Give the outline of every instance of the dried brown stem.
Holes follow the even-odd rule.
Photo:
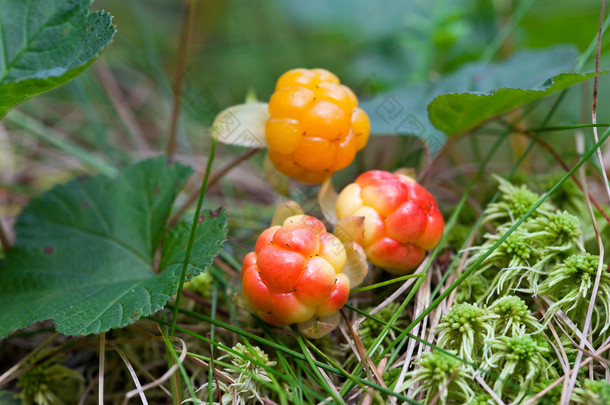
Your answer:
[[[183,288],[182,292],[183,296],[192,300],[203,306],[210,308],[212,308],[212,304],[197,294]],[[216,306],[216,311],[223,316],[228,317],[226,318],[230,317],[230,315],[228,311],[223,308],[217,307]]]
[[[604,247],[592,208],[586,183],[584,169],[580,170],[583,183],[587,206],[597,238],[599,249],[599,260],[598,267],[584,323],[581,340],[579,345],[580,349],[576,356],[574,367],[567,384],[564,385],[562,392],[561,403],[568,405],[574,389],[583,354],[584,347],[587,340],[587,335],[591,326],[591,322],[595,301],[598,291],[603,269]],[[605,7],[605,0],[602,0],[598,33],[597,49],[595,65],[595,73],[592,104],[592,123],[596,124],[597,101],[599,70],[599,65],[601,46],[601,41]],[[609,197],[610,197],[610,189],[603,161],[603,157],[600,148],[597,148],[597,154],[605,186]],[[597,132],[597,128],[593,127],[594,138],[596,143],[600,142]],[[580,139],[581,149],[584,142]]]
[[[367,370],[369,370],[377,381],[378,384],[387,389],[387,387],[383,379],[381,374],[371,359],[366,354],[366,349],[362,343],[359,337],[352,327],[352,325],[348,317],[343,309],[341,309],[340,312],[345,321],[347,325],[348,330],[354,343],[363,364]]]
[[[555,150],[546,142],[540,139],[539,138],[536,142],[550,153],[555,159],[566,171],[570,171],[571,169],[567,164]],[[610,223],[610,216],[605,212],[601,206],[590,193],[589,198],[599,213],[605,218],[608,223]],[[571,177],[574,182],[583,193],[583,187],[581,183],[578,179],[574,173]],[[526,132],[522,132],[526,135],[533,138],[533,134]]]
[[[599,71],[601,48],[603,25],[606,1],[602,0],[602,1],[598,31],[597,46],[595,64],[595,70],[592,103],[592,120],[594,139],[597,144],[599,141],[597,126],[597,111]],[[608,196],[610,197],[610,187],[601,150],[601,148],[597,148],[597,154],[604,182]]]
[[[98,400],[100,404],[104,404],[104,384],[105,362],[105,350],[106,346],[105,341],[105,334],[103,331],[100,335],[99,357],[98,388]]]
[[[456,369],[449,377],[443,386],[435,395],[431,400],[428,405],[436,405],[436,404],[440,399],[443,392],[448,389],[449,386],[457,374],[460,370],[461,369]]]
[[[218,396],[219,404],[222,404],[222,394],[217,374],[218,371],[215,366],[213,352],[213,347],[211,343],[212,341],[208,333],[208,339],[210,343],[210,363],[209,370],[211,370],[214,381],[216,385],[216,391]]]
[[[11,244],[5,232],[3,224],[0,218],[0,243],[2,247],[5,252],[11,249]]]
[[[504,403],[501,399],[492,389],[492,388],[487,385],[481,376],[477,374],[475,377],[475,379],[481,386],[493,399],[499,405],[505,405]]]
[[[127,128],[132,137],[135,146],[141,151],[150,152],[151,148],[147,141],[141,128],[132,111],[111,70],[102,60],[94,65],[95,72],[97,76],[102,84],[119,116]]]
[[[169,158],[173,157],[176,147],[176,137],[177,127],[181,103],[181,97],[184,78],[186,70],[186,63],[188,47],[188,42],[194,6],[192,0],[184,0],[183,20],[178,52],[178,58],[174,82],[172,87],[173,97],[173,103],[170,121],[170,130],[169,139],[166,152]]]
[[[239,165],[239,164],[253,156],[262,149],[251,149],[234,159],[226,165],[218,172],[210,176],[208,183],[208,189],[215,185],[223,177],[231,170]],[[170,225],[175,225],[185,213],[189,206],[191,206],[198,198],[200,190],[196,188],[189,196],[181,208],[174,213],[170,220]]]
[[[560,377],[555,381],[539,392],[527,402],[523,405],[532,405],[536,403],[541,398],[545,395],[555,387],[564,381],[566,376],[565,375]],[[604,352],[610,349],[610,343],[595,352],[596,355],[600,355]],[[580,364],[580,368],[585,366],[592,362],[593,358],[589,357]]]

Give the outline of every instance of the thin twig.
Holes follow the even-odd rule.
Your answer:
[[[210,308],[212,307],[212,304],[208,301],[199,295],[191,291],[184,289],[182,291],[183,296],[188,298],[205,307]],[[216,311],[219,313],[223,316],[229,318],[230,316],[230,312],[223,308],[216,308]]]
[[[260,151],[262,149],[251,149],[234,159],[213,175],[211,175],[208,185],[208,189],[213,186],[231,170]],[[199,194],[200,190],[198,189],[193,191],[181,208],[176,211],[172,216],[169,223],[173,225],[180,221],[180,220],[188,208],[190,206],[195,202]]]
[[[148,405],[148,402],[143,390],[136,372],[135,371],[129,360],[125,354],[121,349],[117,347],[115,349],[125,364],[134,383],[141,400],[144,405]],[[125,396],[122,404],[125,405],[129,402],[130,397],[126,395]]]
[[[441,397],[443,392],[448,389],[449,386],[457,374],[459,373],[460,369],[456,369],[449,377],[443,386],[435,395],[431,400],[428,405],[434,405],[439,401]]]
[[[347,327],[342,323],[339,324],[339,329],[353,353],[356,358],[362,363],[365,361],[361,358],[361,354],[359,352],[350,336],[350,334],[347,330]],[[361,387],[366,394],[370,396],[371,392],[371,389],[367,387]],[[348,324],[350,322],[345,322]]]
[[[145,365],[141,364],[135,356],[130,355],[134,353],[128,353],[126,350],[125,353],[134,367],[146,377],[152,380],[156,380],[156,377],[148,370],[149,364]],[[148,342],[152,340],[163,341],[163,337],[153,336],[152,335],[142,340]],[[172,398],[171,392],[164,386],[162,385],[158,387],[166,394],[168,398]],[[159,364],[166,364],[165,360],[159,360]],[[107,338],[106,343],[108,344],[112,344]],[[128,348],[132,346],[124,345]]]
[[[170,336],[174,335],[177,318],[181,300],[182,292],[185,280],[194,242],[199,221],[198,221],[206,191],[212,164],[214,160],[217,142],[214,137],[212,144],[204,178],[200,189],[196,208],[192,222],[189,239],[185,255],[178,287],[170,330]]]
[[[415,297],[415,306],[412,318],[417,318],[429,304],[430,298],[430,281],[431,277],[426,277],[426,279],[420,286]],[[395,385],[397,387],[401,387],[407,372],[411,364],[411,359],[414,351],[418,344],[418,341],[414,339],[410,339],[407,348],[405,360],[400,374]],[[423,333],[426,331],[426,325],[425,323],[428,318],[426,317],[421,324],[416,325],[412,332],[412,334],[417,336],[420,331],[420,326]],[[411,390],[415,388],[417,387],[411,387]]]
[[[591,325],[591,320],[603,268],[604,247],[591,206],[591,202],[588,197],[588,192],[585,192],[587,205],[595,231],[599,247],[599,260],[597,272],[591,295],[583,328],[580,346],[583,350],[587,339],[588,331]],[[598,33],[595,66],[595,72],[592,103],[592,123],[597,124],[597,103],[600,55],[605,6],[605,0],[602,0]],[[568,382],[564,387],[562,391],[561,404],[569,404],[576,381],[580,363],[583,355],[583,351],[579,349],[574,364],[574,368]],[[610,188],[602,156],[601,147],[596,150],[607,193],[610,198]],[[599,139],[597,131],[597,127],[593,126],[593,130],[595,142],[599,144]],[[577,138],[580,149],[584,149],[582,137]],[[584,176],[584,170],[580,171],[586,191],[586,182]]]
[[[388,357],[385,357],[380,360],[378,366],[377,364],[377,369],[380,374],[383,374],[384,371],[388,361]],[[362,401],[361,405],[369,405],[371,404],[373,400],[373,396],[371,394],[367,392],[367,393]],[[388,398],[390,404],[395,404],[396,402],[396,398],[390,397],[392,398]]]
[[[239,273],[233,269],[230,265],[218,256],[214,259],[214,265],[218,267],[223,271],[231,278],[233,278],[240,277],[240,273]]]
[[[553,335],[557,342],[562,354],[563,358],[562,365],[562,369],[564,373],[563,378],[568,377],[570,373],[570,366],[568,358],[562,343],[556,331],[551,322],[549,322],[549,326]],[[546,311],[537,296],[533,296],[534,301],[539,309],[541,313],[542,317],[545,317]],[[556,319],[553,320],[557,321]]]
[[[0,219],[0,242],[4,251],[6,252],[6,251],[10,250],[11,246],[11,244],[5,232],[3,224],[1,218]]]
[[[147,141],[141,128],[126,100],[125,96],[121,90],[110,68],[102,61],[98,61],[94,66],[95,73],[101,82],[121,120],[122,120],[130,134],[136,147],[141,151],[150,152],[151,148]]]
[[[580,363],[582,359],[584,347],[587,341],[587,337],[591,323],[592,316],[598,291],[604,264],[604,247],[594,214],[591,205],[589,198],[586,198],[587,207],[597,239],[599,250],[599,254],[598,267],[588,307],[582,332],[581,341],[579,346],[581,350],[578,351],[570,378],[562,391],[562,404],[568,405],[574,388],[576,383]],[[581,168],[580,172],[585,191],[585,197],[588,197],[588,192],[584,169],[585,168]],[[584,148],[584,140],[582,136],[578,136],[577,140],[579,152]],[[601,34],[601,25],[603,21],[603,15],[605,0],[602,2],[602,22],[600,22],[600,36]],[[594,107],[596,103],[597,81],[594,88]],[[607,179],[604,177],[606,184],[607,186]],[[599,59],[599,50],[597,56]],[[602,167],[602,172],[605,172]]]
[[[605,0],[602,0],[598,33],[596,57],[595,62],[595,70],[593,91],[592,104],[592,117],[593,131],[595,142],[599,142],[597,127],[597,110],[598,92],[599,70],[601,47],[602,34],[605,6]],[[606,190],[610,199],[610,188],[603,158],[601,147],[597,149],[597,154]]]
[[[218,378],[217,374],[216,376],[217,371],[214,362],[213,350],[212,339],[211,341],[210,336],[209,333],[207,337],[210,343],[210,348],[209,346],[210,354],[210,365],[208,370],[212,372],[212,376],[216,385],[216,391],[218,396],[219,404],[222,404],[222,395]],[[234,400],[236,395],[235,388],[236,388],[234,385]]]
[[[42,349],[52,342],[52,341],[58,337],[58,333],[54,333],[42,343],[18,362],[8,370],[1,375],[0,376],[0,387],[6,384],[15,378],[13,374],[35,355]]]
[[[567,315],[561,310],[557,310],[553,315],[553,320],[555,321],[567,338],[571,340],[571,338],[569,335],[561,325],[560,320],[578,337],[582,339],[583,334]],[[550,307],[556,303],[545,296],[540,296],[545,303]],[[594,351],[595,349],[588,342],[586,343],[590,350]],[[541,312],[545,313],[543,309],[540,305]],[[579,346],[578,344],[574,343],[575,348]],[[536,301],[539,303],[541,301]]]
[[[181,343],[182,348],[180,351],[180,355],[177,362],[172,365],[162,376],[155,380],[141,387],[141,391],[146,391],[152,388],[159,386],[169,379],[178,369],[179,365],[183,363],[187,355],[187,351],[186,344],[182,339],[175,337],[171,336],[167,339]],[[137,389],[127,392],[126,394],[129,398],[133,397],[139,393]],[[165,340],[161,337],[156,337],[151,340]],[[104,402],[100,402],[101,405]]]
[[[556,349],[558,356],[562,360],[561,364],[565,374],[567,374],[566,371],[569,373],[569,360],[559,336],[552,323],[549,322],[549,327],[553,336],[557,343],[557,347]],[[553,345],[554,349],[556,347]]]
[[[528,400],[524,405],[532,405],[536,403],[541,398],[545,395],[555,387],[562,383],[566,377],[565,375],[560,377],[555,381],[539,392],[533,397]],[[599,355],[606,351],[610,348],[610,343],[609,343],[594,353],[597,355]],[[589,357],[581,363],[580,368],[584,367],[593,361],[593,357]]]
[[[550,153],[555,159],[568,173],[571,169],[563,160],[559,154],[546,142],[540,139],[537,139],[536,142]],[[590,193],[589,198],[599,213],[605,218],[608,223],[610,223],[610,217],[604,210],[594,197]],[[571,177],[574,182],[578,187],[584,194],[583,186],[574,173]],[[533,138],[533,134],[526,132],[522,132],[525,134]]]
[[[88,395],[93,389],[98,382],[99,376],[98,377],[94,377],[91,381],[85,388],[81,396],[77,405],[84,405],[88,396]]]
[[[347,325],[347,328],[355,345],[355,346],[359,353],[362,362],[365,366],[372,374],[378,382],[381,387],[387,388],[382,376],[377,369],[376,365],[372,362],[371,358],[366,355],[366,349],[362,343],[359,336],[354,330],[351,323],[344,310],[345,309],[341,309],[340,313],[344,319]]]
[[[170,130],[169,139],[167,147],[167,154],[170,159],[173,155],[176,148],[176,137],[177,127],[181,103],[181,96],[184,78],[186,70],[186,64],[188,45],[188,41],[193,11],[193,4],[192,0],[184,0],[183,5],[184,9],[183,16],[182,28],[179,45],[176,72],[174,79],[174,83],[172,87],[173,95],[173,103],[170,121]]]
[[[474,378],[481,386],[492,398],[499,405],[505,405],[503,401],[501,399],[485,382],[482,377],[478,374],[476,374]]]
[[[105,360],[105,332],[100,333],[99,361],[99,370],[98,374],[99,378],[98,385],[98,404],[104,404],[104,382]]]
[[[226,165],[218,172],[211,177],[210,182],[210,187],[214,185],[231,170],[236,167],[241,163],[247,160],[263,149],[258,148],[254,148],[249,150],[238,156]]]

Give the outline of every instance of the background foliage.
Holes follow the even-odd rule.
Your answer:
[[[29,100],[7,113],[0,123],[0,224],[14,245],[0,263],[0,337],[49,318],[0,342],[0,372],[18,366],[0,378],[0,398],[10,397],[2,390],[19,391],[25,404],[38,393],[32,387],[51,380],[57,368],[86,404],[96,402],[100,369],[108,401],[119,402],[137,385],[125,364],[134,365],[142,382],[156,381],[188,347],[189,361],[181,362],[181,376],[164,384],[175,398],[195,397],[210,402],[237,387],[247,403],[267,396],[285,404],[364,396],[362,389],[369,387],[374,402],[393,397],[413,403],[412,391],[400,391],[395,384],[403,355],[413,359],[430,347],[405,338],[416,334],[428,344],[435,341],[434,328],[454,300],[439,300],[465,268],[459,265],[459,250],[477,225],[497,186],[490,173],[508,176],[544,194],[583,155],[574,146],[574,134],[582,134],[587,150],[594,144],[591,128],[568,131],[564,126],[590,123],[594,48],[601,2],[592,0],[504,0],[258,1],[96,0],[92,9],[109,11],[87,15],[88,1],[0,1],[0,116],[28,97],[68,84]],[[328,68],[357,93],[372,122],[374,137],[353,164],[335,177],[336,186],[347,184],[362,170],[413,167],[436,198],[449,225],[446,237],[426,276],[355,293],[346,314],[352,321],[365,314],[358,340],[345,331],[314,344],[288,329],[271,329],[233,306],[232,297],[239,288],[240,261],[270,220],[274,207],[284,200],[265,182],[261,154],[221,144],[216,152],[207,131],[217,112],[242,101],[249,92],[267,101],[279,74],[296,66]],[[581,192],[566,184],[550,198],[580,218],[588,251],[598,253],[594,235]],[[372,360],[389,359],[383,378],[376,378],[351,347],[360,339]],[[310,213],[319,215],[314,189],[294,185],[291,196]],[[602,73],[599,84],[598,122],[609,122],[610,82]],[[591,195],[606,205],[597,159],[587,160]],[[164,157],[178,100],[182,104],[176,127],[177,148],[170,165]],[[182,303],[169,300],[180,287],[181,271],[190,277],[210,268],[189,286]],[[213,162],[201,219],[192,204]],[[405,284],[407,290],[373,319],[372,309]],[[183,66],[180,55],[181,31],[188,20],[191,28]],[[198,225],[189,267],[184,265],[193,218]],[[173,402],[158,388],[146,392],[151,403]],[[16,18],[26,7],[41,25],[27,26]],[[609,41],[603,38],[600,66],[610,66]],[[423,356],[431,367],[451,368],[454,363]],[[182,67],[186,70],[179,98],[173,96]],[[53,333],[53,329],[66,334],[106,333],[77,339]],[[378,269],[372,271],[371,283],[388,281]],[[58,36],[68,47],[55,54]],[[184,4],[193,8],[185,20]],[[112,39],[103,56],[91,64]],[[83,303],[75,311],[73,298]],[[527,130],[544,126],[544,133]],[[528,158],[519,159],[533,145]]]

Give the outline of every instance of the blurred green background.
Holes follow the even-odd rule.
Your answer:
[[[267,99],[272,92],[275,80],[283,72],[294,67],[324,67],[336,73],[344,82],[362,95],[368,92],[386,90],[401,84],[433,80],[467,62],[474,62],[485,56],[502,27],[509,27],[511,35],[498,51],[490,55],[495,60],[502,60],[517,50],[532,48],[545,48],[555,44],[573,44],[582,52],[596,34],[601,2],[590,0],[487,1],[479,0],[440,0],[376,1],[358,0],[263,1],[253,0],[221,1],[191,0],[196,10],[190,44],[188,64],[188,80],[196,90],[205,90],[212,94],[220,108],[242,101],[247,90],[254,89],[261,100]],[[96,0],[93,7],[110,11],[119,30],[114,42],[105,55],[111,62],[113,68],[145,74],[168,92],[170,83],[162,78],[173,75],[182,20],[182,7],[180,1],[142,0]],[[202,119],[207,115],[205,109],[198,109]]]
[[[471,63],[486,73],[485,66],[490,66],[483,88],[493,89],[498,80],[540,86],[548,77],[549,66],[538,66],[524,59],[525,77],[499,77],[492,67],[523,50],[543,50],[563,44],[566,58],[557,64],[557,71],[570,71],[576,64],[576,56],[584,51],[596,36],[599,22],[600,2],[593,0],[451,0],[372,1],[368,0],[299,1],[295,0],[189,0],[193,10],[178,136],[179,152],[189,157],[206,156],[210,139],[203,135],[217,113],[223,109],[243,101],[248,91],[253,90],[260,100],[266,101],[272,93],[277,76],[294,67],[324,67],[334,72],[358,94],[364,106],[375,107],[370,101],[380,94],[396,95],[417,118],[427,120],[426,108],[437,83],[445,91],[466,91],[481,84],[444,80]],[[21,110],[42,122],[45,131],[58,131],[79,145],[119,165],[165,150],[168,138],[172,105],[172,85],[176,73],[180,36],[183,25],[183,2],[175,0],[95,0],[92,8],[108,10],[113,16],[118,30],[113,42],[95,64],[70,84],[23,104]],[[358,169],[397,166],[421,166],[421,153],[410,154],[422,145],[412,137],[386,137],[372,139],[366,155],[393,154],[393,164],[357,160]],[[573,86],[549,125],[590,122],[591,79],[585,86]],[[549,111],[557,95],[553,95],[525,108],[529,127],[536,126]],[[598,122],[610,120],[610,81],[603,75],[600,80]],[[468,159],[477,162],[492,138],[474,135],[482,151],[473,150],[471,143],[460,141],[455,148]],[[27,138],[18,138],[12,145],[25,162],[40,160]],[[573,155],[572,133],[554,133],[553,143],[569,156]],[[601,69],[610,65],[609,40],[603,40]],[[244,149],[224,146],[219,160],[232,158]],[[370,107],[368,111],[375,129],[381,118]],[[582,71],[593,71],[595,57],[589,57]],[[14,130],[32,134],[32,128],[14,127],[9,118],[7,125]],[[114,91],[115,98],[124,99],[123,107],[111,98]],[[505,161],[510,162],[514,157],[509,149]]]

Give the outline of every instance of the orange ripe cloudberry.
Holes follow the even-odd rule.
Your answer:
[[[333,328],[338,322],[338,312],[348,299],[350,288],[361,282],[367,272],[361,268],[350,274],[349,251],[337,237],[327,232],[323,223],[314,217],[303,215],[292,215],[283,220],[282,224],[273,226],[262,232],[257,240],[254,251],[247,254],[243,262],[241,275],[242,281],[242,295],[246,302],[246,308],[268,323],[277,326],[283,326],[296,323],[299,327],[320,329],[318,321],[327,322],[326,330],[322,333],[314,332],[312,337],[319,337]]]
[[[424,258],[426,250],[434,248],[439,242],[444,230],[444,220],[432,195],[412,178],[399,172],[393,173],[385,171],[373,170],[364,173],[340,192],[336,202],[336,210],[339,221],[338,228],[351,232],[355,227],[343,226],[351,218],[364,217],[364,230],[350,235],[356,243],[362,246],[370,262],[387,270],[395,275],[403,275],[414,269]]]
[[[265,134],[269,149],[268,154],[270,161],[282,173],[306,184],[319,184],[333,173],[347,167],[353,160],[357,151],[363,148],[368,140],[370,129],[369,119],[365,112],[359,108],[356,96],[349,88],[341,84],[335,75],[324,69],[308,69],[298,68],[284,73],[277,81],[275,92],[271,97],[268,107],[270,116],[266,122]]]

